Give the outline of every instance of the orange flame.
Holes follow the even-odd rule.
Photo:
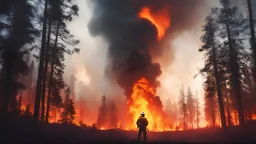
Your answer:
[[[128,101],[129,111],[129,112],[132,117],[132,123],[130,128],[132,129],[136,129],[136,122],[141,112],[145,112],[147,118],[149,122],[148,129],[156,131],[162,131],[166,129],[164,123],[165,120],[163,118],[162,111],[160,110],[154,109],[154,105],[151,105],[156,93],[156,89],[150,85],[147,79],[145,78],[141,78],[138,82],[134,84],[133,89],[132,96],[131,94],[131,99],[132,100]]]
[[[139,13],[139,15],[138,13],[139,18],[143,18],[147,19],[153,24],[156,26],[158,33],[158,39],[159,41],[165,36],[166,30],[170,27],[171,23],[170,16],[167,9],[162,9],[159,11],[153,12],[147,7],[143,7]]]

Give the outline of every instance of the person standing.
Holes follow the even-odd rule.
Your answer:
[[[139,118],[136,123],[139,130],[138,135],[138,141],[140,141],[141,134],[143,133],[144,141],[145,142],[147,138],[147,131],[148,121],[146,117],[145,118],[145,114],[146,113],[142,112]]]

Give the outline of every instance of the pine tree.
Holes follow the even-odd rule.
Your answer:
[[[179,103],[180,111],[182,116],[181,116],[183,120],[183,128],[186,129],[187,129],[187,110],[186,97],[184,93],[184,92],[183,83],[180,91],[180,98]]]
[[[188,121],[191,125],[191,128],[194,129],[194,123],[196,110],[195,109],[195,101],[193,97],[193,95],[191,91],[190,87],[188,87],[187,92],[187,107],[188,117]]]
[[[71,98],[70,100],[70,89],[68,86],[65,91],[66,96],[65,97],[63,105],[63,110],[61,114],[61,118],[60,122],[63,123],[68,124],[72,124],[74,121],[76,117],[75,116],[76,114],[74,104],[72,100]]]
[[[69,104],[68,110],[70,114],[69,124],[70,122],[72,124],[74,121],[76,117],[76,115],[75,117],[76,113],[74,103],[72,99],[70,99]]]
[[[46,43],[46,35],[47,27],[48,11],[48,6],[49,0],[45,0],[44,10],[43,19],[42,37],[41,43],[39,65],[37,79],[36,91],[35,102],[34,109],[34,113],[33,117],[35,121],[38,121],[39,119],[40,104],[42,88],[41,86],[43,77],[43,70],[44,58]]]
[[[252,68],[253,82],[256,83],[256,44],[255,29],[254,25],[253,12],[252,4],[251,0],[247,0],[248,7],[249,17],[250,34],[251,38],[250,40],[252,55],[251,53],[252,61],[251,59],[252,63]],[[254,102],[256,98],[255,92],[253,94],[254,98]],[[253,90],[254,89],[256,88],[255,86],[256,86],[255,84]]]
[[[13,14],[11,18],[10,30],[8,33],[7,37],[3,42],[1,48],[2,53],[1,57],[3,64],[2,72],[4,79],[5,83],[3,86],[4,99],[3,102],[2,114],[5,115],[7,114],[10,101],[14,103],[18,90],[24,86],[19,82],[17,80],[20,76],[24,76],[28,74],[28,67],[26,63],[23,59],[24,55],[28,53],[30,49],[25,44],[30,44],[34,42],[34,38],[39,34],[32,23],[32,20],[34,16],[34,7],[30,4],[28,0],[20,0],[15,2],[13,8]],[[13,105],[15,104],[10,104]]]
[[[229,80],[230,85],[231,89],[231,94],[235,99],[238,112],[239,120],[240,125],[243,126],[245,123],[244,117],[244,113],[242,101],[242,95],[243,91],[242,86],[242,71],[241,67],[244,63],[245,62],[247,57],[248,57],[244,49],[243,44],[243,40],[241,39],[241,35],[243,32],[243,26],[245,22],[245,19],[241,16],[243,15],[239,15],[237,7],[232,6],[229,0],[221,0],[220,3],[222,7],[223,8],[217,9],[218,17],[218,23],[222,28],[220,32],[220,37],[224,40],[222,48],[225,52],[227,60],[226,62],[227,64],[227,70],[230,75],[228,80]]]
[[[245,118],[248,120],[251,120],[252,118],[253,108],[255,104],[254,92],[255,90],[254,91],[253,80],[253,75],[252,77],[251,72],[248,66],[246,66],[242,68],[242,71],[244,75],[242,78],[242,93],[243,97],[242,98],[244,109],[245,114]]]
[[[52,80],[52,85],[51,89],[48,89],[48,97],[47,102],[46,113],[45,122],[48,123],[49,121],[50,114],[49,116],[50,110],[55,111],[55,109],[61,108],[61,104],[62,100],[61,95],[61,91],[64,87],[65,89],[65,84],[62,77],[53,77]]]
[[[48,30],[47,34],[46,47],[45,46],[46,51],[44,55],[45,59],[44,64],[42,78],[42,105],[41,103],[42,107],[41,112],[42,116],[41,117],[41,121],[44,122],[45,110],[45,94],[46,88],[47,76],[49,60],[50,47],[52,30],[53,19],[52,15],[54,14],[50,13],[54,11],[53,10],[49,10],[48,15]],[[51,5],[51,0],[50,3]]]
[[[196,118],[197,129],[198,128],[199,128],[200,119],[201,113],[200,114],[200,109],[199,105],[200,105],[198,97],[198,94],[196,90],[196,95],[195,104]]]
[[[198,50],[201,52],[205,51],[206,52],[206,56],[205,67],[199,71],[203,74],[206,73],[205,89],[207,93],[212,93],[211,96],[215,96],[217,90],[218,102],[220,110],[222,127],[226,127],[226,121],[224,108],[222,91],[221,90],[221,84],[223,80],[223,78],[221,78],[220,70],[224,68],[219,64],[222,63],[219,53],[218,46],[219,46],[219,42],[217,38],[217,31],[219,28],[214,19],[216,9],[212,9],[212,13],[207,17],[205,21],[205,25],[203,27],[204,34],[201,38],[201,41],[205,44]]]
[[[74,39],[74,36],[70,34],[65,23],[65,22],[70,21],[71,21],[73,16],[77,16],[78,14],[78,6],[73,4],[72,5],[72,1],[57,0],[55,1],[51,1],[50,3],[52,12],[51,13],[51,18],[54,23],[52,25],[51,31],[53,36],[55,37],[53,43],[49,43],[49,51],[47,51],[49,56],[45,60],[50,63],[48,67],[46,64],[45,69],[49,67],[50,71],[49,70],[48,91],[48,95],[46,111],[46,123],[48,120],[50,105],[51,89],[55,87],[53,87],[54,80],[56,80],[55,84],[56,83],[59,83],[58,86],[59,91],[63,86],[63,77],[65,65],[64,62],[65,58],[64,55],[67,54],[72,54],[76,52],[79,52],[79,49],[75,47],[79,42],[79,41]],[[42,90],[45,91],[45,89]]]
[[[101,99],[102,104],[100,108],[99,107],[99,112],[97,120],[97,126],[100,127],[104,127],[106,123],[106,118],[107,114],[106,116],[107,111],[106,104],[106,96],[104,96],[106,95],[102,96],[102,101]]]

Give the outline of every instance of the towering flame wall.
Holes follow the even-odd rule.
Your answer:
[[[143,78],[134,84],[132,93],[131,98],[127,103],[129,107],[129,112],[131,119],[130,129],[136,129],[136,122],[141,112],[145,112],[147,118],[149,122],[148,128],[151,130],[165,130],[166,126],[164,116],[162,112],[162,105],[161,101],[157,101],[160,103],[153,103],[160,97],[156,97],[156,88],[151,86],[146,78]]]

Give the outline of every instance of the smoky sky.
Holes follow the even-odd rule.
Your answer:
[[[125,96],[130,96],[133,83],[144,77],[148,79],[150,83],[156,87],[161,84],[156,80],[161,74],[161,64],[153,62],[152,57],[160,57],[163,53],[167,53],[172,48],[168,44],[172,39],[184,31],[192,29],[197,23],[198,14],[205,4],[205,0],[93,0],[91,1],[93,8],[92,17],[88,25],[89,31],[92,36],[101,36],[108,42],[109,46],[108,50],[109,52],[110,62],[106,68],[105,74],[115,80],[125,91]],[[157,41],[157,29],[151,22],[145,19],[140,19],[136,16],[144,5],[148,7],[153,11],[164,8],[168,8],[171,19],[171,26],[167,31],[165,38],[161,42]]]

